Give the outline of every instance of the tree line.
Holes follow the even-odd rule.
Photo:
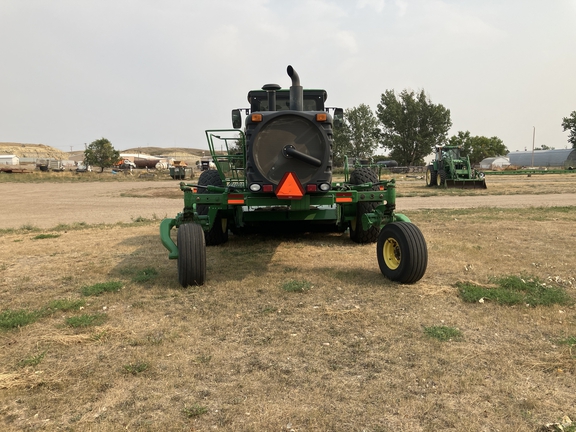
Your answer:
[[[379,148],[389,151],[389,157],[380,157],[396,160],[400,166],[424,165],[424,157],[432,153],[436,145],[457,145],[461,147],[463,155],[468,156],[473,165],[488,157],[504,156],[510,152],[499,137],[474,136],[468,131],[460,131],[455,135],[448,138],[448,132],[452,125],[450,110],[439,104],[433,104],[423,89],[418,92],[404,90],[397,94],[392,90],[386,90],[382,95],[375,114],[366,103],[346,110],[343,127],[334,130],[334,165],[338,166],[343,164],[345,156],[362,159],[371,159]],[[562,126],[564,131],[570,131],[569,141],[576,149],[576,110],[570,116],[563,119]]]

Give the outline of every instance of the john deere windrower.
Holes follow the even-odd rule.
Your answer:
[[[216,170],[206,170],[200,176],[197,184],[179,183],[184,195],[184,210],[174,218],[163,219],[160,226],[161,241],[169,252],[169,259],[177,259],[179,283],[184,286],[205,284],[206,278],[206,246],[225,244],[232,233],[270,228],[280,233],[289,232],[293,229],[349,232],[351,240],[357,243],[377,242],[377,260],[382,274],[391,280],[403,283],[414,283],[422,278],[426,270],[428,257],[426,243],[421,231],[403,214],[395,213],[395,180],[379,180],[379,174],[371,167],[358,167],[350,171],[346,162],[343,181],[332,181],[333,128],[341,126],[343,121],[343,109],[325,107],[327,91],[303,89],[295,70],[289,65],[287,71],[293,83],[289,89],[282,89],[279,85],[269,84],[248,93],[249,108],[232,110],[233,129],[207,130],[206,135]],[[172,228],[177,228],[176,243],[170,236]],[[245,115],[245,126],[241,129],[243,111]]]

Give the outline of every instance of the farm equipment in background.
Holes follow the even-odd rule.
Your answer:
[[[131,171],[136,168],[136,164],[129,159],[123,158],[114,164],[113,168],[116,170],[127,170]]]
[[[427,168],[425,177],[427,186],[431,187],[438,186],[444,186],[450,188],[474,188],[487,189],[484,173],[478,171],[472,167],[468,156],[460,156],[461,147],[457,146],[435,146],[435,158]]]
[[[326,108],[324,104],[327,97],[325,90],[304,90],[294,69],[288,65],[287,72],[292,81],[291,89],[282,89],[278,84],[269,84],[248,93],[249,108],[232,110],[233,129],[206,130],[209,147],[216,169],[203,171],[196,184],[181,182],[180,187],[184,194],[184,210],[174,218],[164,219],[159,226],[162,244],[169,250],[169,259],[177,259],[179,283],[183,286],[204,284],[206,279],[206,245],[219,245],[228,242],[230,232],[237,234],[269,227],[280,234],[291,230],[349,232],[352,241],[363,244],[377,241],[377,260],[382,274],[391,280],[403,283],[413,283],[421,279],[426,271],[428,256],[426,242],[420,230],[403,214],[395,213],[395,180],[381,180],[373,168],[360,166],[350,172],[346,162],[344,181],[332,181],[332,160],[333,128],[343,124],[343,110],[339,108]],[[176,244],[170,235],[172,228],[177,228]],[[243,110],[246,116],[244,130],[240,130]]]
[[[186,162],[182,161],[174,161],[172,165],[169,168],[170,177],[175,180],[185,180],[187,175],[187,170],[189,174],[190,172],[190,177],[193,177],[193,173],[192,169],[188,168]]]

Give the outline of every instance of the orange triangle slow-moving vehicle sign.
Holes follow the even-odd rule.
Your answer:
[[[278,199],[301,199],[304,194],[304,190],[301,184],[296,177],[295,173],[291,172],[287,172],[283,177],[278,186],[275,193]]]

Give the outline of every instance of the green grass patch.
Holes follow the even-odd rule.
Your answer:
[[[145,371],[149,369],[149,364],[145,362],[138,362],[134,363],[131,363],[123,366],[124,371],[133,375],[136,375]]]
[[[495,278],[490,281],[496,285],[493,287],[484,287],[465,282],[457,283],[457,287],[461,297],[464,301],[473,303],[482,300],[489,300],[502,305],[515,305],[524,304],[532,306],[537,306],[542,305],[546,306],[554,304],[565,305],[572,304],[573,300],[565,291],[563,288],[545,284],[535,277],[527,276],[508,276],[500,278]]]
[[[154,215],[153,213],[152,218],[147,218],[142,216],[134,217],[131,218],[132,222],[136,224],[147,223],[153,222],[157,222],[159,219],[155,213]]]
[[[8,330],[11,329],[25,326],[34,322],[38,319],[39,314],[35,311],[29,311],[23,309],[19,310],[6,310],[0,313],[0,329]]]
[[[424,333],[428,336],[444,342],[444,341],[457,340],[462,340],[462,332],[458,329],[446,326],[432,326],[430,327],[424,327]]]
[[[128,227],[157,224],[159,219],[155,219],[156,215],[151,219],[140,218],[138,222],[118,222],[110,224],[100,223],[89,224],[85,222],[79,222],[71,224],[59,224],[52,228],[46,228],[49,230],[60,232],[85,230],[94,228],[105,229],[116,227]],[[43,231],[46,229],[41,229],[32,225],[24,225],[19,228],[6,228],[0,229],[0,236],[12,234],[25,234],[35,232]],[[22,241],[21,239],[17,239],[16,241]]]
[[[67,232],[65,231],[80,230],[85,229],[90,227],[90,225],[85,222],[75,222],[77,223],[69,224],[62,224],[62,223],[57,225],[52,229],[55,231],[62,231]]]
[[[518,213],[517,209],[479,207],[481,208],[455,209],[429,209],[411,210],[410,215],[411,219],[428,218],[433,218],[438,222],[445,222],[472,217],[477,221],[496,221],[513,219],[520,221],[549,220],[553,219],[561,221],[575,221],[575,215],[572,207],[531,207],[530,212],[522,213]]]
[[[22,360],[18,362],[18,366],[23,367],[33,366],[37,366],[43,359],[45,357],[46,351],[43,351],[43,352],[33,356],[31,356]]]
[[[281,286],[282,290],[289,292],[299,292],[301,293],[310,290],[312,286],[310,282],[309,281],[301,280],[291,280],[284,282]]]
[[[68,311],[79,310],[86,305],[86,301],[82,299],[75,300],[71,299],[57,299],[59,300],[54,300],[49,303],[43,310],[50,314],[58,311],[62,311],[66,312]]]
[[[568,345],[571,347],[576,345],[576,336],[571,336],[573,337],[569,337],[562,339],[558,340],[557,343],[563,345]]]
[[[81,294],[85,296],[97,296],[103,293],[108,292],[117,292],[123,287],[123,283],[119,281],[108,281],[110,282],[99,283],[89,286],[85,286],[81,288]]]
[[[147,268],[140,270],[133,276],[132,281],[138,283],[142,283],[150,281],[157,277],[158,274],[157,270],[152,267],[147,267]]]
[[[70,317],[65,320],[66,324],[67,325],[74,328],[81,328],[93,326],[97,326],[103,324],[108,318],[106,314],[82,314],[82,315]]]
[[[26,231],[30,232],[35,231],[39,231],[39,228],[38,228],[31,224],[25,224],[20,227],[21,232],[22,231]]]
[[[189,407],[184,407],[182,411],[187,417],[192,418],[197,417],[206,413],[207,412],[207,408],[199,405],[200,404],[194,404],[193,406]]]
[[[35,236],[32,238],[33,240],[46,239],[57,238],[61,236],[61,234],[53,234],[47,233],[49,234],[39,234]]]

